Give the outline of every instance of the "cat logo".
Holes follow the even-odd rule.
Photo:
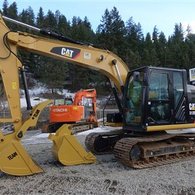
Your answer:
[[[72,58],[74,51],[70,49],[64,48],[62,48],[61,51],[61,55],[71,58]]]
[[[50,52],[54,53],[58,55],[73,59],[76,59],[78,57],[80,53],[80,49],[65,47],[55,47],[53,48],[52,48]]]

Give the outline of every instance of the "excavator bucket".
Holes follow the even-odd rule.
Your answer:
[[[41,112],[46,106],[52,102],[51,100],[47,100],[47,101],[41,103],[34,107],[31,113],[31,117],[24,122],[17,130],[11,133],[4,135],[3,134],[1,130],[0,131],[0,171],[1,171],[8,174],[18,176],[23,176],[30,175],[42,172],[44,171],[31,159],[24,147],[22,145],[20,141],[23,136],[29,127],[31,127],[36,126],[38,118]]]
[[[59,128],[56,132],[56,134],[51,134],[49,135],[49,139],[53,141],[53,152],[58,161],[64,165],[72,165],[87,164],[94,163],[96,160],[95,156],[90,152],[86,152],[86,151],[80,143],[79,143],[74,135],[73,136],[71,130],[71,126],[66,124],[65,124]]]
[[[19,140],[18,141],[14,140],[14,141],[9,142],[6,144],[4,146],[1,150],[0,155],[0,170],[5,173],[12,175],[18,176],[31,175],[37,173],[43,172],[43,170],[37,165],[35,163],[28,154],[24,148],[21,144]]]

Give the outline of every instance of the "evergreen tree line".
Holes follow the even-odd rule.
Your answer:
[[[173,34],[166,38],[165,34],[155,26],[152,33],[148,33],[144,36],[142,29],[141,24],[134,21],[132,16],[127,22],[123,21],[116,7],[115,7],[110,11],[106,9],[95,33],[87,17],[83,19],[79,17],[74,16],[71,21],[68,21],[65,15],[61,14],[59,10],[53,12],[50,10],[45,14],[43,9],[41,6],[38,13],[35,17],[34,10],[30,7],[23,9],[21,13],[18,12],[16,1],[9,5],[8,1],[4,0],[2,7],[1,13],[6,16],[40,28],[45,28],[54,31],[78,41],[93,45],[100,48],[109,50],[115,53],[124,60],[131,70],[135,68],[148,65],[155,66],[190,69],[195,66],[195,34],[192,34],[189,26],[184,30],[181,23],[179,24],[175,24]],[[33,74],[35,78],[48,85],[51,89],[67,87],[69,86],[72,90],[77,90],[81,88],[87,88],[91,85],[95,87],[100,91],[107,86],[107,79],[98,72],[87,69],[65,62],[56,60],[21,50],[20,55],[24,64],[28,69]],[[8,23],[9,28],[13,30],[27,31],[27,30],[10,23]]]

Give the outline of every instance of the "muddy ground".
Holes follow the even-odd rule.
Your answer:
[[[195,194],[195,158],[190,159],[190,160],[168,165],[140,170],[135,170],[124,166],[115,160],[113,155],[97,155],[97,161],[95,164],[74,166],[63,166],[55,160],[51,151],[52,143],[46,137],[42,135],[40,131],[29,131],[23,140],[23,144],[36,162],[44,169],[44,173],[42,173],[31,176],[20,177],[10,176],[3,173],[0,174],[0,194],[14,194],[12,195],[21,194],[45,194],[49,195],[70,194],[95,194],[99,195],[112,194],[143,195],[141,194],[154,195],[191,195]],[[84,146],[85,135],[77,135],[79,140]]]

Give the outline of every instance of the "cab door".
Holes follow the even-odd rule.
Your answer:
[[[171,74],[173,74],[173,92],[172,90],[173,96],[173,101],[174,99],[173,106],[173,115],[172,119],[173,123],[185,123],[186,120],[188,120],[188,108],[187,97],[186,80],[186,72],[184,71],[175,71]]]
[[[172,89],[171,80],[171,74],[169,71],[158,69],[149,69],[148,76],[148,91],[147,106],[146,123],[149,125],[168,124],[172,123],[171,122],[173,107],[173,94],[171,93]]]

